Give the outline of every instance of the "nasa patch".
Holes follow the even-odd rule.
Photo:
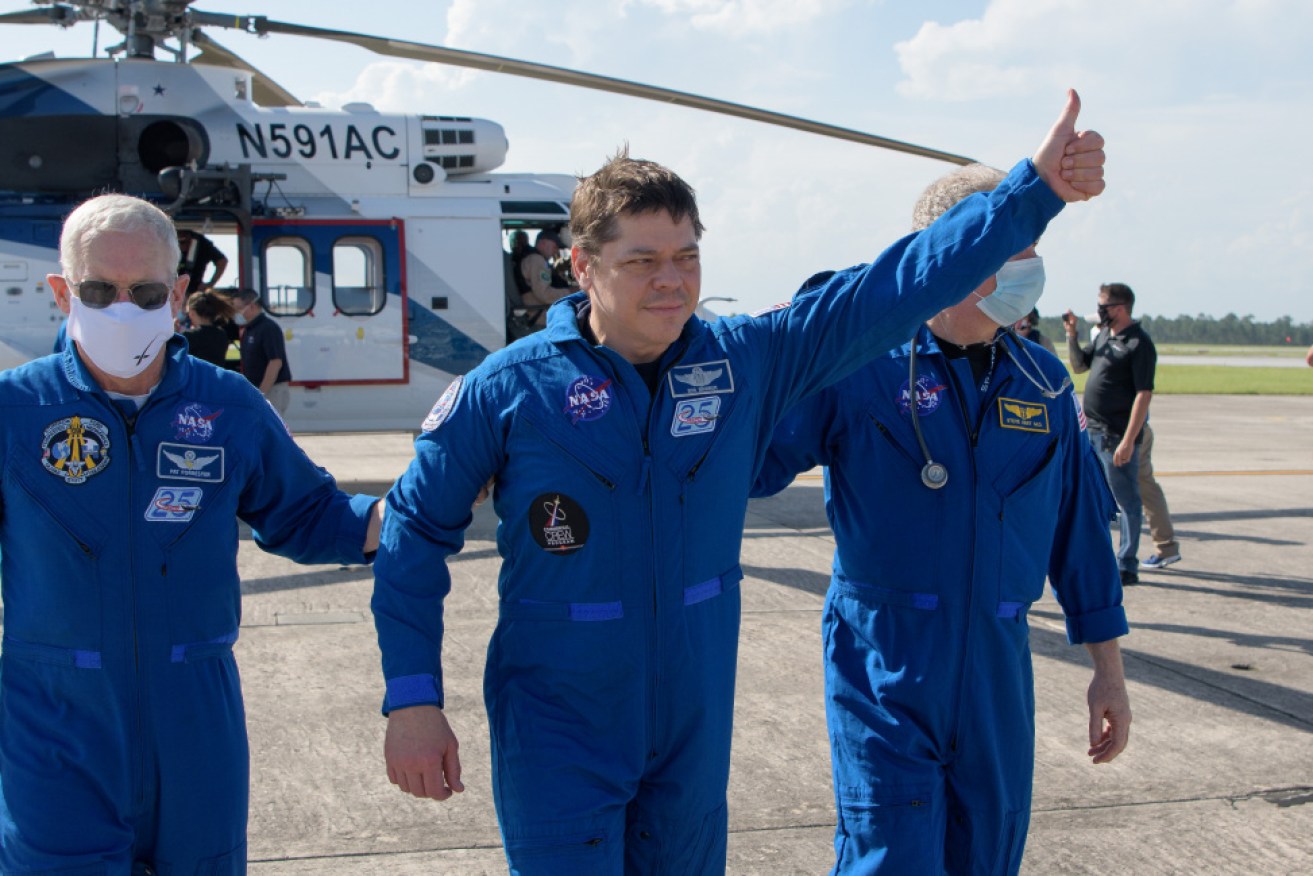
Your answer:
[[[214,411],[199,402],[190,402],[179,406],[175,411],[172,422],[176,439],[190,443],[199,444],[210,441],[213,437],[217,418],[223,413],[222,409]]]
[[[613,400],[613,395],[609,387],[612,380],[585,375],[573,381],[567,389],[565,411],[571,417],[571,424],[594,421],[603,416],[609,409]]]
[[[934,413],[942,402],[946,386],[932,370],[918,375],[916,383],[917,416],[926,416]],[[897,403],[900,413],[908,414],[910,410],[911,396],[909,389],[909,381],[904,380],[898,392]]]
[[[672,367],[668,373],[668,380],[672,398],[680,398],[717,393],[734,393],[734,382],[729,360],[723,359],[713,361]]]
[[[204,491],[198,487],[159,487],[145,512],[145,520],[153,522],[189,522],[199,508]]]
[[[677,401],[670,434],[675,437],[682,437],[714,431],[722,400],[718,395]]]
[[[158,444],[157,455],[157,477],[171,479],[211,482],[220,482],[224,480],[225,449],[221,447],[194,446],[164,442]]]
[[[529,510],[529,528],[534,541],[547,552],[562,555],[583,548],[589,536],[589,520],[582,507],[572,498],[559,493],[548,493],[540,495],[534,499]]]
[[[447,387],[421,425],[421,431],[430,432],[440,427],[454,408],[463,384],[463,374],[455,378]]]
[[[44,429],[41,443],[43,467],[52,474],[61,478],[68,484],[80,484],[109,466],[110,441],[108,428],[100,421],[75,415],[52,423]]]

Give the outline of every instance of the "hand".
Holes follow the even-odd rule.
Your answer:
[[[1134,450],[1134,442],[1124,438],[1118,445],[1115,450],[1113,456],[1113,462],[1115,466],[1119,467],[1127,465],[1130,461]]]
[[[1069,308],[1062,317],[1062,321],[1065,332],[1069,337],[1075,337],[1077,330],[1077,317]]]
[[[474,506],[476,507],[486,501],[490,496],[494,487],[496,478],[495,476],[487,481],[480,489],[478,494],[474,502]]]
[[[460,780],[461,770],[458,753],[458,742],[443,712],[434,705],[420,705],[395,710],[389,713],[384,752],[389,780],[403,791],[417,797],[442,801],[465,789]]]
[[[1081,107],[1080,99],[1075,91],[1069,89],[1067,104],[1032,159],[1041,178],[1064,202],[1087,200],[1102,193],[1105,187],[1103,176],[1105,160],[1103,137],[1095,131],[1075,131],[1075,122]]]
[[[362,549],[365,554],[375,552],[379,549],[381,528],[385,516],[386,506],[386,501],[381,498],[376,500],[371,508],[367,528],[366,538]]]
[[[1094,764],[1108,763],[1115,759],[1128,745],[1131,712],[1124,679],[1120,672],[1101,672],[1097,671],[1086,694],[1089,708],[1089,736],[1090,746],[1088,753]]]

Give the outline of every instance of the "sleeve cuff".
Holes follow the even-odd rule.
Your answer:
[[[363,549],[373,505],[380,500],[379,497],[363,494],[350,495],[349,504],[350,513],[344,515],[337,535],[338,545],[344,556],[350,558],[350,562],[358,564],[366,564],[372,561],[374,554],[366,555]]]
[[[386,715],[395,709],[421,705],[434,705],[442,709],[444,704],[437,677],[431,674],[419,674],[388,679],[386,683],[386,692],[381,712]]]
[[[1106,641],[1128,634],[1129,629],[1123,605],[1118,605],[1077,616],[1067,616],[1066,621],[1067,636],[1070,644],[1096,643]]]

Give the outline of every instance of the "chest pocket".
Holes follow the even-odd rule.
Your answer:
[[[554,428],[537,416],[523,412],[512,425],[506,461],[497,483],[497,510],[502,522],[500,540],[507,561],[502,576],[502,598],[504,606],[545,603],[609,603],[619,599],[615,585],[624,548],[616,492],[623,487],[611,453],[604,457],[596,444],[564,427]]]
[[[10,646],[13,642],[99,655],[103,636],[103,582],[101,574],[103,555],[118,522],[99,519],[97,513],[115,514],[117,506],[95,499],[115,493],[114,483],[63,484],[39,471],[27,472],[12,464],[5,473],[5,515],[3,525],[8,533],[3,558],[5,590],[15,597],[5,607],[5,652],[16,656],[21,648]]]
[[[1000,530],[1000,617],[1014,609],[1021,610],[1042,596],[1051,545],[1056,527],[1061,491],[1061,466],[1057,463],[1058,438],[1051,435],[1031,436],[1032,446],[1014,456],[996,478],[996,486],[1003,485],[1007,491],[1001,493]]]

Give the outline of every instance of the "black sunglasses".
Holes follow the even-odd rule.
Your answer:
[[[78,296],[87,307],[94,309],[104,309],[118,299],[118,288],[114,283],[100,280],[87,280],[80,283],[72,284],[78,291]],[[161,282],[146,282],[133,285],[128,292],[130,300],[143,310],[152,311],[160,308],[167,302],[172,289],[171,285]]]

